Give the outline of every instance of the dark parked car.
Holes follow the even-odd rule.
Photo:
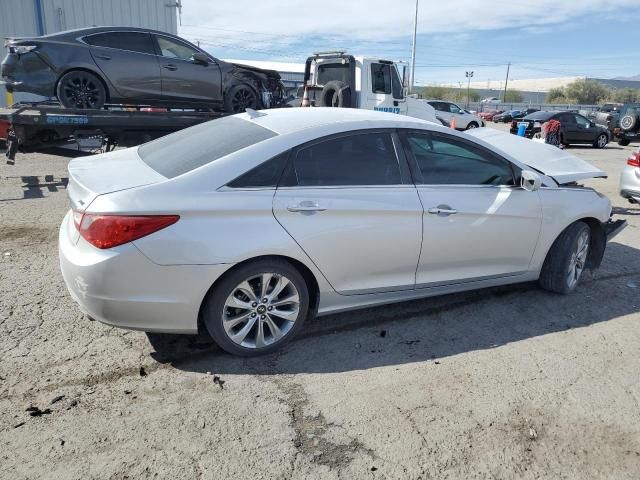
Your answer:
[[[174,35],[152,30],[126,27],[96,27],[69,31],[33,38],[11,39],[7,42],[8,54],[1,66],[0,75],[8,90],[26,92],[57,98],[65,108],[100,109],[106,104],[118,104],[208,108],[233,113],[243,111],[247,108],[267,108],[283,101],[283,91],[279,73],[221,61],[190,43]]]
[[[519,123],[526,123],[525,137],[532,138],[537,134],[541,133],[543,124],[551,120],[556,120],[560,122],[560,140],[563,145],[580,144],[590,144],[597,148],[604,148],[610,139],[609,131],[604,127],[596,125],[580,114],[568,112],[538,111],[527,116],[520,120],[513,120],[509,131],[513,134],[517,134]]]
[[[640,103],[631,103],[623,106],[620,112],[616,127],[614,129],[614,134],[618,141],[619,145],[624,146],[629,145],[632,141],[636,141],[640,139]]]
[[[509,111],[499,115],[493,116],[493,121],[497,123],[506,123],[510,122],[514,120],[521,119],[530,114],[540,110],[533,108],[529,108],[524,110],[515,110]]]

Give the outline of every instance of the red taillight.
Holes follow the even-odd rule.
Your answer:
[[[627,161],[627,165],[640,168],[640,152],[639,152],[632,154],[632,155]]]
[[[133,241],[165,228],[177,222],[180,217],[176,215],[133,216],[105,215],[74,212],[74,223],[85,240],[100,249],[107,249]]]

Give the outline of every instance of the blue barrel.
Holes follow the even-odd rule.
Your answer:
[[[517,135],[524,138],[526,130],[527,126],[525,123],[522,123],[518,125],[518,128]]]

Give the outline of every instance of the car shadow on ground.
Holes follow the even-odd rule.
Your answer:
[[[638,250],[613,242],[609,247],[605,260],[615,259],[615,271],[600,271],[586,277],[576,293],[565,296],[542,291],[535,283],[526,283],[430,298],[322,317],[308,322],[299,336],[281,350],[272,354],[253,358],[234,357],[222,351],[204,335],[191,336],[148,334],[149,341],[156,350],[151,355],[155,360],[185,371],[221,374],[243,374],[322,373],[341,372],[427,361],[440,362],[448,357],[466,352],[489,349],[530,338],[592,325],[640,311],[637,296],[640,292],[626,285],[629,279],[640,278],[640,256]],[[619,295],[617,301],[604,304],[601,299]]]

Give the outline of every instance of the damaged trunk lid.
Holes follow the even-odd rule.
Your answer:
[[[576,156],[554,146],[533,141],[522,137],[488,128],[482,128],[468,131],[466,133],[483,141],[503,152],[517,161],[539,171],[555,180],[558,184],[566,184],[590,178],[607,178],[606,173]]]

